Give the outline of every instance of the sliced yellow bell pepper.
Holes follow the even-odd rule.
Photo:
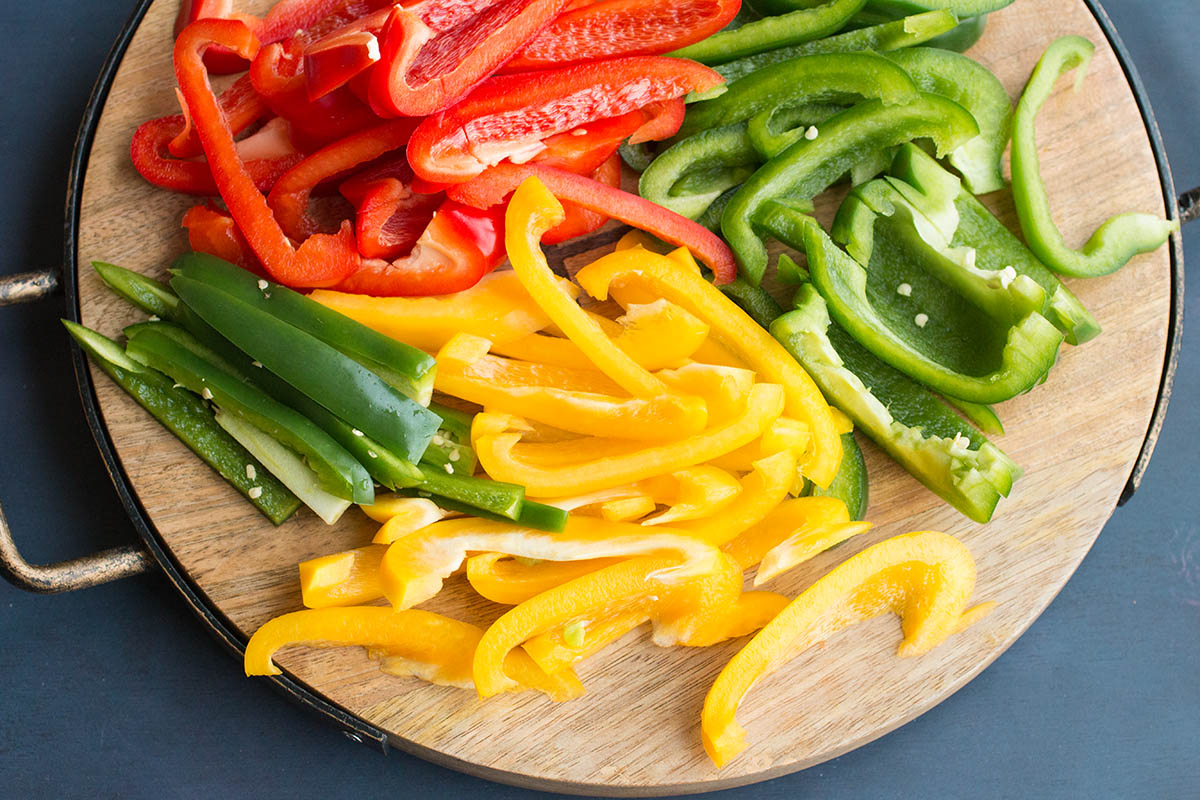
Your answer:
[[[484,277],[475,287],[455,294],[424,297],[372,297],[320,289],[309,294],[312,299],[386,335],[430,352],[435,352],[459,332],[466,332],[500,343],[513,341],[527,336],[546,327],[551,321],[530,296],[513,271],[500,271]],[[558,288],[572,297],[578,296],[578,287],[564,279],[557,279]]]
[[[383,596],[383,591],[379,581],[379,567],[387,548],[379,543],[300,562],[299,569],[302,603],[312,609],[340,606],[352,606],[370,602]]]
[[[754,580],[754,585],[759,586],[777,576],[815,557],[826,550],[851,538],[871,530],[874,524],[864,521],[854,521],[813,527],[796,532],[766,553],[758,567]]]
[[[834,421],[835,429],[839,436],[847,433],[851,433],[854,429],[853,421],[843,412],[835,407],[831,406],[830,408]]]
[[[657,506],[653,498],[648,496],[638,497],[607,501],[599,505],[598,509],[602,519],[612,522],[630,522],[638,520],[654,512]]]
[[[700,465],[650,479],[646,482],[655,501],[670,507],[641,523],[648,526],[682,522],[710,516],[729,506],[742,493],[742,485],[727,471],[709,465]]]
[[[644,440],[687,437],[703,430],[707,423],[707,407],[700,397],[675,394],[663,394],[648,398],[635,398],[590,392],[582,392],[535,385],[509,385],[496,381],[493,375],[481,378],[472,368],[479,359],[468,361],[457,357],[467,348],[456,338],[440,351],[437,357],[438,366],[434,387],[439,391],[498,411],[521,415],[574,433],[601,436],[614,430],[620,431],[622,438]]]
[[[597,367],[635,397],[652,397],[667,392],[662,383],[614,344],[597,323],[578,305],[573,296],[560,285],[559,280],[550,269],[540,246],[541,235],[562,221],[565,216],[561,204],[536,177],[530,177],[523,182],[512,195],[505,214],[505,240],[506,250],[514,271],[527,291],[543,311],[584,354]]]
[[[467,579],[475,591],[487,600],[506,605],[516,605],[536,595],[574,579],[619,562],[620,558],[603,558],[572,561],[544,561],[535,564],[523,563],[509,556],[499,553],[485,553],[470,557],[467,561]]]
[[[385,532],[383,528],[372,541],[377,544],[390,544],[394,539],[420,529],[447,516],[447,512],[436,505],[433,501],[426,498],[415,498],[384,494],[377,494],[373,504],[360,507],[367,516],[380,523],[391,523]]]
[[[704,747],[718,768],[723,766],[745,747],[745,732],[734,718],[739,704],[755,682],[814,644],[851,625],[890,610],[900,616],[904,637],[897,654],[903,657],[922,654],[939,644],[956,630],[975,585],[975,565],[970,553],[961,542],[943,533],[924,531],[894,537],[871,547],[842,563],[803,592],[766,626],[726,665],[707,694],[702,714],[702,736]]]
[[[804,473],[820,486],[828,486],[836,474],[841,458],[841,445],[831,411],[812,379],[773,337],[704,278],[668,258],[642,250],[625,250],[606,255],[579,271],[575,278],[591,296],[600,300],[607,298],[613,285],[637,283],[652,289],[656,295],[681,305],[710,326],[710,334],[753,369],[760,379],[784,385],[787,392],[787,415],[808,423],[812,434],[813,446],[804,463]]]
[[[251,637],[245,652],[244,662],[246,675],[277,675],[281,672],[271,659],[276,651],[285,646],[301,644],[319,647],[362,646],[384,660],[388,671],[414,675],[436,684],[469,688],[473,687],[473,652],[484,632],[476,626],[426,611],[410,610],[398,613],[389,608],[360,606],[349,608],[313,609],[285,614],[268,621]],[[510,680],[510,689],[537,688],[558,702],[572,699],[583,694],[583,688],[572,671],[562,670],[548,676],[522,651],[515,651],[504,661],[503,672]]]
[[[755,377],[753,371],[713,365],[692,363],[675,369],[663,370],[656,373],[657,377],[674,392],[701,397],[707,405],[709,425],[719,425],[743,413]]]
[[[440,591],[444,578],[452,574],[464,561],[468,552],[494,552],[537,559],[564,561],[655,553],[672,553],[682,562],[671,574],[674,581],[710,570],[713,562],[722,557],[718,551],[697,539],[662,528],[646,529],[636,525],[610,522],[586,517],[571,517],[562,533],[549,533],[508,523],[469,518],[444,520],[398,540],[389,546],[380,566],[380,581],[387,599],[398,609],[409,608],[433,597]]]
[[[687,533],[703,541],[719,547],[734,539],[745,530],[757,524],[784,500],[792,486],[796,472],[796,458],[790,451],[784,451],[754,462],[752,471],[741,480],[741,491],[736,502],[710,517],[671,525],[673,530]]]
[[[809,428],[805,423],[786,417],[779,417],[763,434],[760,438],[738,449],[713,460],[711,464],[726,470],[742,472],[751,469],[755,461],[784,451],[792,453],[798,461],[801,460],[810,442]]]
[[[716,340],[711,334],[692,355],[693,361],[704,364],[744,369],[751,369],[746,361],[736,355],[729,349]]]
[[[582,641],[577,643],[568,642],[567,629],[572,623],[532,637],[521,647],[541,669],[549,674],[568,668],[605,648],[650,619],[648,612],[639,608],[621,612],[593,621],[582,624]]]
[[[647,304],[632,305],[616,321],[618,327],[615,332],[606,331],[615,345],[646,369],[652,371],[681,365],[704,343],[708,334],[708,326],[680,307],[663,299]],[[574,343],[567,339],[536,333],[512,342],[496,346],[492,349],[499,354],[523,360],[576,368],[596,368]],[[596,320],[602,328],[608,327]]]
[[[838,498],[818,496],[785,499],[758,523],[744,531],[735,538],[722,546],[722,550],[732,556],[743,569],[747,569],[761,562],[764,556],[776,546],[794,536],[827,527],[850,523],[849,514],[844,502]]]
[[[601,372],[592,368],[581,369],[498,357],[488,353],[492,343],[488,340],[466,334],[453,337],[439,352],[439,358],[448,358],[470,366],[469,374],[472,378],[490,381],[507,386],[532,386],[561,389],[566,391],[589,392],[611,395],[626,395],[622,388]]]
[[[580,443],[568,442],[556,444],[521,445],[522,433],[491,433],[488,420],[481,426],[478,414],[472,428],[472,439],[480,462],[492,479],[523,484],[531,497],[552,497],[603,490],[703,463],[744,445],[756,438],[783,412],[783,389],[775,384],[757,384],[751,390],[744,413],[733,420],[683,440],[630,450],[608,444],[614,440],[590,439]],[[536,459],[539,453],[569,457],[582,450],[585,442],[592,448],[602,446],[612,448],[598,456],[595,449],[578,461],[550,463]]]

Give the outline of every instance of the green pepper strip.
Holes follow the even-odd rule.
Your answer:
[[[721,31],[701,41],[670,53],[674,57],[692,59],[708,65],[716,65],[783,47],[801,44],[826,37],[838,31],[865,6],[867,0],[829,0],[820,6],[802,9],[746,23],[734,30]]]
[[[132,358],[163,372],[188,389],[212,401],[227,412],[236,414],[303,456],[317,475],[323,487],[336,496],[358,503],[371,503],[374,497],[373,484],[367,471],[343,448],[310,420],[229,373],[219,357],[182,329],[165,322],[153,322],[133,326],[126,331],[129,341],[126,350]],[[186,345],[180,341],[190,339]]]
[[[362,364],[404,394],[424,406],[429,402],[436,363],[432,357],[422,351],[384,335],[289,288],[264,280],[226,261],[204,253],[188,253],[178,258],[173,265],[173,271],[190,279],[205,283],[254,307],[296,327]]]
[[[706,130],[677,143],[658,156],[639,179],[639,193],[642,197],[690,219],[697,219],[725,191],[741,183],[759,166],[760,158],[748,139],[744,122],[733,125]],[[702,180],[702,186],[677,186],[686,177]],[[688,188],[702,189],[685,195]]]
[[[997,436],[1005,434],[1002,422],[993,407],[987,405],[974,403],[951,397],[942,397],[946,403],[959,411],[968,421],[987,435]]]
[[[130,358],[119,344],[81,325],[63,319],[64,326],[88,356],[141,406],[235,488],[276,525],[280,525],[300,507],[299,499],[266,470],[258,461],[217,424],[205,403],[189,391],[176,387],[169,377]]]
[[[430,498],[440,507],[446,510],[495,521],[512,521],[524,527],[558,533],[564,531],[568,516],[567,512],[556,507],[528,500],[523,502],[515,519],[484,510],[476,506],[435,495],[424,489],[405,489],[399,493],[405,496]]]
[[[927,389],[874,357],[831,321],[825,302],[811,284],[798,291],[796,310],[783,315],[771,326],[771,333],[797,358],[833,405],[843,411],[865,433],[918,480],[966,516],[982,524],[990,519],[1001,496],[1007,495],[1021,470],[1013,461],[962,420]]]
[[[868,281],[868,271],[834,244],[810,217],[800,225],[813,284],[829,304],[831,314],[846,331],[877,357],[911,377],[944,394],[978,403],[1000,402],[1034,387],[1052,367],[1063,335],[1039,313],[1031,312],[1012,325],[985,325],[986,316],[971,312],[970,304],[938,284],[940,275],[930,275],[913,289],[913,297],[933,312],[922,321],[920,313],[902,317],[899,308],[885,315],[874,303],[898,296],[894,287],[879,288],[899,266],[908,266],[903,249],[888,253],[890,268],[872,266],[873,283]],[[884,243],[890,251],[899,245],[890,236]]]
[[[937,95],[923,94],[917,101],[901,106],[884,106],[878,99],[862,103],[826,121],[816,140],[800,139],[749,177],[728,204],[722,217],[722,232],[733,251],[743,277],[753,285],[760,285],[767,265],[767,250],[755,230],[756,216],[767,201],[784,196],[813,198],[871,152],[922,137],[932,137],[939,152],[948,152],[979,133],[971,114],[957,104]]]
[[[967,57],[950,51],[919,47],[893,52],[886,56],[908,71],[921,90],[938,94],[953,100],[971,112],[980,127],[980,134],[951,152],[948,161],[962,173],[967,188],[974,194],[984,194],[1005,188],[1001,162],[1010,135],[1013,115],[1011,101],[1003,85],[990,70]]]
[[[278,376],[337,416],[411,462],[418,462],[439,424],[439,417],[400,393],[369,370],[319,339],[286,322],[211,285],[177,274],[170,285],[185,303],[224,337]]]
[[[92,266],[104,282],[118,295],[142,310],[165,319],[173,319],[180,304],[178,298],[165,284],[128,269],[104,262],[93,261]]]
[[[907,16],[931,10],[944,9],[954,13],[960,23],[953,29],[926,42],[927,46],[958,52],[965,52],[977,43],[985,31],[989,12],[1010,4],[1011,0],[981,3],[971,2],[962,3],[914,2],[907,0],[869,0],[867,6],[851,20],[848,27],[859,28],[881,24]]]
[[[845,503],[851,520],[864,521],[869,503],[869,483],[865,460],[853,432],[841,435],[843,456],[834,479],[828,488],[822,488],[808,482],[809,494],[815,496],[831,497],[839,499]],[[786,348],[789,345],[781,339]]]
[[[1076,277],[1097,277],[1115,272],[1136,255],[1157,250],[1179,227],[1179,220],[1166,220],[1146,213],[1127,213],[1112,217],[1099,227],[1079,252],[1068,247],[1052,217],[1045,184],[1041,176],[1036,141],[1035,121],[1038,111],[1052,92],[1058,77],[1077,67],[1076,91],[1081,84],[1094,51],[1092,43],[1079,36],[1066,36],[1052,43],[1037,64],[1017,106],[1014,122],[1011,162],[1014,200],[1022,231],[1031,249],[1046,266],[1060,274]]]
[[[869,50],[881,53],[924,43],[941,34],[953,29],[958,24],[955,16],[948,11],[940,10],[916,15],[884,24],[847,32],[789,47],[783,47],[716,66],[715,70],[729,81],[736,80],[757,70],[805,55]]]
[[[747,136],[763,162],[773,157],[800,138],[810,126],[818,126],[828,119],[845,110],[845,105],[807,104],[800,106],[779,106],[758,112],[747,121]]]
[[[832,102],[848,105],[850,99],[879,99],[886,105],[907,104],[918,97],[918,90],[908,72],[886,58],[869,52],[849,52],[802,56],[783,63],[772,69],[755,72],[727,84],[727,91],[720,96],[691,106],[675,139],[683,139],[700,131],[747,120],[759,113],[783,107]]]
[[[499,518],[510,520],[519,520],[521,511],[526,503],[524,487],[517,484],[476,478],[469,475],[448,473],[441,468],[421,463],[418,467],[422,475],[422,481],[418,489],[448,500],[457,502],[473,509],[470,513],[488,512]]]

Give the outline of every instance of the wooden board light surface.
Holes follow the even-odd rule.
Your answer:
[[[1146,433],[1163,369],[1171,290],[1169,254],[1164,248],[1105,278],[1070,283],[1104,328],[1102,336],[1080,348],[1065,347],[1047,384],[998,408],[1009,434],[996,440],[1027,472],[988,526],[973,524],[942,503],[867,443],[875,530],[814,560],[769,587],[794,595],[856,549],[908,530],[939,529],[963,538],[975,556],[980,574],[974,600],[1000,603],[993,615],[921,659],[896,659],[899,632],[894,616],[881,617],[837,636],[790,663],[748,694],[739,718],[748,730],[749,749],[718,773],[699,744],[699,711],[708,686],[742,641],[704,649],[659,649],[640,630],[578,667],[588,694],[558,706],[531,692],[479,701],[471,693],[381,674],[361,649],[289,649],[276,660],[282,668],[332,702],[388,732],[393,745],[457,769],[529,787],[596,794],[665,794],[723,788],[769,778],[822,762],[874,739],[921,714],[971,679],[1024,631],[1064,585],[1112,512]],[[305,511],[277,530],[101,374],[93,373],[103,416],[129,481],[172,558],[198,587],[214,610],[247,636],[271,616],[301,608],[296,566],[299,561],[367,543],[377,527],[355,510],[332,529]],[[1132,91],[1099,25],[1081,0],[1022,0],[992,17],[985,36],[970,54],[993,69],[1015,97],[1045,46],[1060,34],[1081,33],[1097,44],[1097,55],[1081,93],[1073,96],[1064,80],[1041,114],[1039,145],[1056,215],[1069,243],[1081,243],[1105,217],[1123,210],[1164,213],[1163,197],[1149,140]],[[113,337],[140,315],[105,289],[87,265],[92,259],[113,261],[162,279],[168,261],[187,248],[179,217],[193,201],[146,185],[128,161],[129,138],[139,122],[177,110],[170,56],[175,0],[157,0],[149,10],[121,64],[96,133],[84,186],[78,251],[80,311],[85,324]],[[454,578],[428,608],[484,624],[501,611]],[[1015,229],[1011,200],[1004,191],[986,200]]]

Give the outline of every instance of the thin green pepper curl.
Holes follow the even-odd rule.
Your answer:
[[[1081,85],[1094,52],[1094,44],[1081,36],[1065,36],[1052,43],[1037,64],[1018,104],[1014,119],[1011,162],[1013,195],[1021,228],[1030,248],[1045,265],[1057,273],[1073,277],[1098,277],[1115,272],[1136,255],[1157,250],[1179,227],[1179,220],[1165,220],[1152,214],[1138,213],[1119,214],[1105,221],[1078,252],[1069,248],[1053,219],[1037,153],[1035,122],[1038,111],[1052,92],[1058,78],[1073,69],[1077,69],[1075,91]]]

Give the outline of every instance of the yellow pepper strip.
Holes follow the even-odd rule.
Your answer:
[[[276,675],[282,673],[272,660],[274,653],[284,646],[302,644],[319,647],[362,646],[384,661],[384,670],[394,674],[414,675],[435,684],[473,688],[472,657],[483,631],[476,626],[426,611],[410,610],[398,613],[385,607],[360,606],[349,608],[313,609],[285,614],[268,621],[252,636],[246,648],[244,662],[246,675]],[[504,673],[511,677],[513,689],[533,688],[544,692],[557,702],[582,696],[583,688],[572,671],[560,671],[551,677],[543,672],[520,650],[504,662]]]
[[[708,326],[680,307],[660,298],[653,303],[629,306],[625,315],[615,320],[618,326],[615,335],[606,330],[615,345],[647,370],[657,370],[682,365],[707,339]],[[568,339],[536,333],[513,342],[495,346],[493,350],[502,355],[523,360],[576,368],[596,368],[576,345]],[[597,319],[602,328],[607,327]]]
[[[600,436],[617,429],[623,438],[645,440],[686,437],[702,431],[707,423],[707,408],[700,397],[670,394],[647,398],[634,398],[532,385],[507,385],[490,378],[474,377],[472,363],[455,357],[463,349],[456,339],[441,350],[437,357],[438,366],[434,386],[438,391],[503,412],[518,414],[575,433]]]
[[[745,732],[735,719],[738,704],[755,682],[814,644],[851,625],[890,610],[900,616],[904,637],[897,654],[903,657],[925,653],[954,633],[975,585],[976,570],[971,554],[961,542],[943,533],[924,531],[894,537],[871,547],[842,563],[803,592],[766,626],[726,665],[707,694],[702,714],[702,737],[705,749],[719,768],[745,747]]]
[[[613,284],[641,283],[653,289],[656,294],[680,305],[708,324],[712,335],[757,372],[759,379],[784,385],[787,393],[787,415],[808,423],[813,436],[813,447],[804,464],[804,474],[824,488],[833,480],[841,460],[841,445],[829,406],[811,378],[775,339],[708,281],[672,260],[646,251],[626,250],[606,255],[579,271],[575,279],[596,299],[606,299]]]
[[[835,407],[830,407],[834,422],[836,432],[840,435],[852,432],[854,428],[852,420],[843,412]]]
[[[376,544],[362,547],[301,562],[299,566],[300,583],[303,603],[307,608],[318,608],[359,605],[383,597],[383,591],[379,581],[379,568],[387,547]]]
[[[489,340],[467,334],[462,334],[452,338],[439,352],[438,357],[451,359],[469,367],[466,373],[471,378],[493,382],[508,386],[534,386],[572,391],[614,395],[626,394],[622,388],[602,373],[592,368],[580,369],[498,357],[487,354],[492,344]]]
[[[563,207],[538,179],[532,177],[525,180],[512,195],[505,214],[505,245],[511,263],[522,284],[544,312],[583,353],[597,367],[635,397],[652,397],[667,392],[662,383],[616,346],[595,321],[591,319],[563,287],[549,267],[540,246],[541,235],[564,219]]]
[[[506,555],[498,553],[484,553],[470,557],[467,561],[467,580],[475,591],[487,600],[506,605],[516,605],[536,595],[574,579],[619,562],[621,558],[603,558],[572,561],[545,561],[535,564],[524,564]]]
[[[592,506],[596,506],[614,500],[624,500],[645,497],[653,497],[649,482],[642,481],[601,491],[572,496],[547,499],[541,501],[567,511],[585,510]]]
[[[460,331],[503,343],[523,338],[546,327],[550,321],[511,270],[491,273],[470,289],[449,295],[422,297],[374,297],[316,289],[309,297],[384,334],[430,352],[435,352]],[[557,279],[559,288],[573,297],[578,295],[578,287],[564,279]]]
[[[447,516],[447,512],[439,507],[431,500],[424,498],[413,498],[391,495],[377,494],[373,504],[360,507],[369,518],[381,523],[392,523],[385,532],[383,527],[373,540],[374,544],[390,544],[394,539],[420,529]]]
[[[749,470],[755,461],[784,451],[792,453],[799,461],[803,456],[810,441],[809,429],[805,423],[786,417],[779,417],[764,433],[760,438],[736,450],[712,460],[711,464],[726,470],[741,472]]]
[[[629,556],[663,552],[676,554],[683,563],[671,575],[678,580],[709,570],[713,561],[721,557],[718,551],[694,538],[663,529],[645,529],[633,524],[613,523],[586,517],[571,517],[562,533],[549,533],[508,523],[469,518],[444,520],[398,540],[389,546],[380,567],[380,581],[386,597],[396,609],[406,609],[432,598],[440,591],[444,579],[458,569],[469,552],[497,552],[515,556],[556,561],[572,561],[602,557]]]
[[[718,425],[743,413],[755,377],[753,371],[705,364],[691,363],[678,368],[657,372],[657,377],[674,392],[701,397],[707,405],[709,425]]]
[[[492,479],[523,484],[531,497],[551,497],[602,490],[703,463],[744,445],[756,438],[783,412],[783,388],[773,384],[757,384],[752,388],[745,412],[734,420],[679,441],[655,445],[624,453],[617,449],[611,455],[582,459],[574,463],[550,465],[536,462],[534,447],[553,454],[573,453],[582,448],[576,443],[520,445],[522,433],[477,435],[478,414],[472,428],[472,439],[480,462]]]
[[[582,642],[575,644],[568,641],[567,631],[571,623],[537,635],[525,642],[521,647],[541,669],[549,674],[568,668],[598,652],[649,620],[650,616],[645,610],[638,608],[582,624]]]
[[[742,486],[730,473],[716,467],[701,465],[651,479],[646,482],[654,499],[670,508],[642,522],[648,526],[686,521],[710,516],[730,505],[742,493]]]
[[[681,566],[678,559],[650,556],[631,558],[575,579],[537,595],[509,610],[488,628],[475,651],[473,670],[477,690],[483,699],[511,687],[512,680],[501,668],[508,654],[527,640],[575,621],[638,611],[656,616],[658,606],[666,608],[682,637],[690,634],[691,629],[706,624],[708,616],[721,610],[707,606],[714,601],[733,602],[738,595],[730,597],[725,576],[735,572],[738,579],[733,591],[740,592],[740,572],[727,557],[718,554],[718,558],[709,560],[704,571],[692,573],[686,581],[666,582],[663,576],[676,574]],[[709,585],[720,582],[720,592]]]
[[[611,500],[600,504],[599,511],[602,519],[612,522],[630,522],[638,520],[654,512],[657,506],[653,498],[648,496],[644,496],[617,500]]]
[[[741,483],[741,492],[736,502],[710,517],[673,525],[672,530],[686,533],[718,547],[734,539],[745,530],[759,523],[786,498],[792,486],[796,472],[796,458],[791,452],[785,451],[753,463],[753,471],[744,477]]]
[[[829,526],[850,523],[849,513],[843,501],[832,497],[810,496],[785,500],[767,514],[760,522],[745,530],[735,538],[722,546],[722,550],[732,556],[743,569],[747,569],[761,562],[765,555],[776,546],[794,536]]]
[[[796,533],[767,552],[760,563],[754,579],[754,585],[759,586],[777,576],[815,557],[826,550],[855,536],[867,532],[873,527],[872,523],[863,521],[816,526]]]
[[[993,601],[988,601],[977,605],[965,611],[960,618],[953,632],[955,634],[960,633],[990,615],[999,605]]]
[[[710,335],[705,341],[692,355],[692,359],[696,362],[709,365],[730,367],[734,368],[749,369],[749,365]]]

